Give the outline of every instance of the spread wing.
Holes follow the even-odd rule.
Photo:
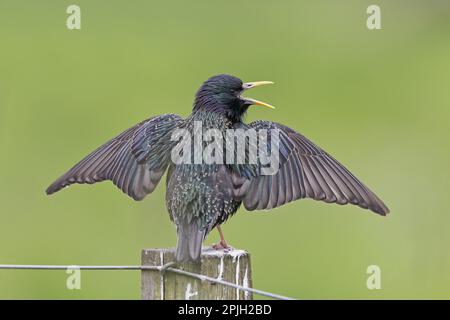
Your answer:
[[[256,121],[248,125],[256,130],[267,129],[268,145],[270,145],[272,128],[279,131],[279,170],[273,175],[258,175],[252,178],[246,178],[235,175],[233,179],[236,197],[242,200],[247,210],[255,210],[275,208],[294,200],[305,198],[310,198],[331,203],[346,204],[350,203],[372,211],[381,215],[386,215],[389,211],[386,205],[370,190],[348,170],[331,156],[302,135],[286,126],[277,123],[265,121]]]
[[[171,132],[183,119],[175,114],[166,114],[148,119],[127,130],[98,148],[82,160],[48,187],[46,194],[52,194],[67,186],[75,183],[82,184],[91,184],[106,180],[110,180],[125,193],[136,200],[142,200],[145,196],[153,191],[164,173],[170,161],[171,143]]]

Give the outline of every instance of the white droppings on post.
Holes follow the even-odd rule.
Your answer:
[[[191,291],[192,287],[191,283],[188,283],[185,294],[185,300],[190,300],[191,297],[198,295],[198,292],[193,292]]]
[[[210,247],[206,248],[204,248],[202,252],[203,255],[218,257],[223,257],[227,255],[231,256],[234,263],[236,261],[237,257],[248,254],[245,250],[233,249],[234,248],[228,249],[223,249],[217,250]]]
[[[226,252],[232,257],[233,261],[234,263],[240,256],[248,254],[247,253],[247,252],[243,250],[237,250],[233,249],[233,250]]]
[[[207,247],[209,248],[203,248],[202,254],[207,256],[218,257],[223,257],[225,253],[224,250],[217,250],[211,247]]]
[[[220,263],[218,267],[218,274],[217,278],[218,280],[222,280],[223,279],[224,265],[224,258],[222,255],[220,258]]]
[[[201,258],[202,265],[193,265],[189,264],[185,266],[181,264],[174,267],[169,267],[164,271],[162,267],[168,266],[167,261],[173,261],[175,252],[174,248],[142,250],[142,266],[112,266],[112,269],[142,270],[141,285],[141,295],[143,299],[165,299],[251,299],[255,293],[270,297],[279,298],[280,296],[252,288],[252,270],[250,262],[250,255],[247,251],[234,249],[228,250],[217,250],[203,246]],[[162,290],[157,290],[158,282]],[[84,266],[87,270],[89,266]],[[163,279],[160,278],[163,273]],[[248,289],[249,293],[245,294]]]
[[[160,273],[160,294],[161,300],[164,300],[164,280],[163,273]],[[164,264],[164,255],[162,251],[160,252],[160,256],[161,268]]]
[[[242,255],[237,255],[236,264],[236,285],[239,285],[240,269],[240,256]],[[239,300],[239,296],[240,290],[238,289],[236,289],[236,299]],[[235,260],[235,258],[233,258],[233,263]]]
[[[248,270],[248,264],[246,267],[244,276],[243,281],[243,287],[247,288],[249,287]],[[244,294],[246,301],[249,297],[249,291],[244,291]]]
[[[209,248],[204,248],[202,254],[204,255],[216,257],[220,258],[220,264],[218,267],[218,275],[217,280],[223,280],[224,266],[224,256],[231,256],[232,262],[236,264],[235,281],[236,284],[239,285],[240,273],[240,257],[249,254],[245,250],[233,249],[235,248],[217,250],[211,247],[207,247]],[[236,293],[237,299],[239,299],[240,291],[242,290],[236,289]],[[243,279],[243,281],[246,281],[248,287],[249,282],[248,279],[248,269],[246,275],[247,279]],[[246,297],[248,297],[248,293],[245,291]]]

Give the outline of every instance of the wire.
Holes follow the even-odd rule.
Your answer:
[[[126,266],[100,265],[96,266],[92,265],[79,266],[75,265],[22,265],[0,264],[0,269],[33,270],[64,270],[76,268],[82,270],[143,270],[156,271],[161,272],[163,268],[156,266]],[[240,290],[249,292],[279,300],[295,300],[293,298],[257,289],[246,287],[236,284],[204,275],[198,274],[170,267],[163,270],[163,272],[171,272],[194,278],[200,280],[219,284]]]

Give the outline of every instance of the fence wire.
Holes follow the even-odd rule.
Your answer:
[[[170,272],[182,275],[204,281],[218,284],[249,292],[274,299],[283,300],[294,300],[294,298],[289,297],[253,288],[246,287],[219,279],[208,276],[170,267],[164,268],[157,266],[130,266],[108,265],[86,265],[82,266],[74,265],[23,265],[1,264],[0,269],[33,270],[64,270],[76,268],[82,270],[140,270],[138,271],[147,270],[161,272]]]

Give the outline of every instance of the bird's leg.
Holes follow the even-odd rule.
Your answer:
[[[217,250],[224,249],[230,249],[230,248],[227,243],[225,239],[222,231],[220,225],[217,225],[216,227],[219,233],[221,239],[219,243],[212,246],[213,248]]]

